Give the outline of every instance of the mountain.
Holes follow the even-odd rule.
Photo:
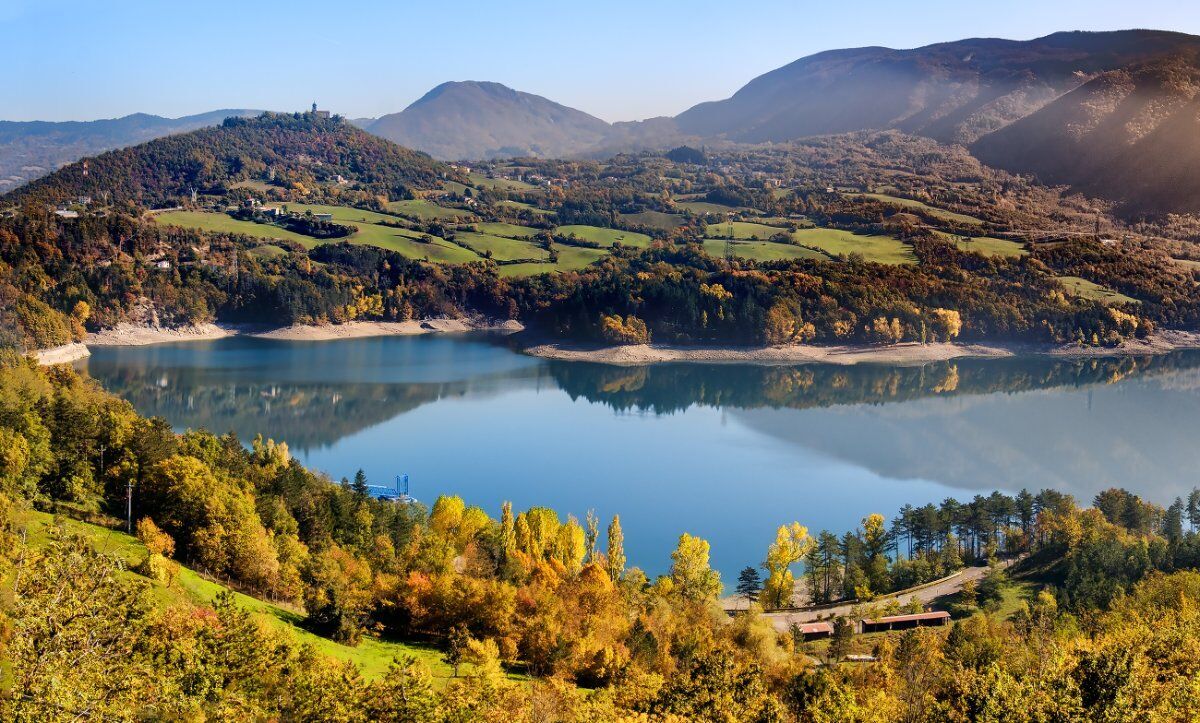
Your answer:
[[[752,80],[728,100],[699,104],[675,118],[682,132],[746,142],[786,141],[798,137],[873,129],[893,129],[928,136],[944,142],[968,143],[1031,113],[1098,74],[1200,47],[1200,38],[1177,33],[1138,30],[1096,33],[1067,32],[1029,41],[971,39],[906,50],[873,47],[825,52],[804,58]]]
[[[1086,193],[1118,201],[1127,214],[1155,214],[1184,211],[1200,212],[1200,158],[1200,52],[1192,52],[1105,73],[1033,113],[977,141],[970,149],[985,163],[1015,171],[1036,174],[1042,182],[1072,186]]]
[[[368,133],[339,118],[315,113],[287,114],[265,113],[253,118],[227,117],[220,126],[160,138],[137,146],[115,150],[67,166],[1,197],[3,201],[59,203],[83,194],[114,203],[133,203],[152,207],[171,204],[192,191],[218,193],[241,181],[275,179],[274,183],[311,186],[339,182],[339,178],[354,182],[369,192],[403,198],[409,189],[433,188],[452,170],[419,153]]]
[[[28,122],[0,121],[0,193],[51,172],[68,163],[112,149],[133,145],[164,136],[219,124],[227,117],[253,115],[262,112],[242,109],[226,109],[177,118],[169,118],[139,113],[115,119],[61,122],[32,121]]]
[[[498,83],[467,81],[442,83],[399,113],[386,115],[365,126],[370,132],[400,144],[421,150],[439,159],[481,159],[508,156],[530,156],[553,157],[570,155],[601,143],[611,130],[609,124],[584,112],[564,106],[539,96],[514,90]]]

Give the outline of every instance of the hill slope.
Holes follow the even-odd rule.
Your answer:
[[[467,81],[443,83],[435,88],[401,112],[384,116],[364,126],[371,132],[400,144],[421,150],[441,159],[481,159],[505,156],[531,156],[553,157],[573,154],[600,143],[609,133],[610,125],[603,120],[535,95],[514,90],[498,83]]]
[[[985,163],[1015,171],[1034,173],[1044,182],[1073,186],[1087,193],[1119,201],[1129,214],[1200,211],[1200,121],[1200,55],[1194,52],[1103,74],[1033,114],[977,141],[971,151]]]
[[[807,57],[754,79],[728,100],[699,104],[676,118],[682,132],[746,142],[783,141],[803,136],[891,128],[932,137],[943,142],[970,142],[1034,111],[1098,73],[1200,47],[1200,38],[1176,33],[1140,30],[1099,33],[1060,33],[1030,41],[972,39],[906,50],[875,47],[831,51]]]
[[[169,204],[191,192],[220,192],[238,181],[269,178],[273,169],[277,184],[309,184],[334,183],[339,175],[375,192],[401,198],[409,188],[432,188],[449,169],[425,156],[360,130],[339,117],[323,118],[311,113],[289,115],[265,113],[255,118],[228,118],[220,126],[157,139],[138,146],[112,151],[86,161],[77,162],[3,197],[5,201],[59,203],[78,195],[89,195],[110,202],[131,202],[151,207]]]
[[[27,122],[0,121],[0,191],[8,190],[47,174],[68,163],[109,150],[136,144],[175,133],[182,133],[208,126],[219,125],[226,117],[256,115],[262,111],[239,109],[224,109],[174,119],[139,113],[113,119],[60,122],[33,121]]]

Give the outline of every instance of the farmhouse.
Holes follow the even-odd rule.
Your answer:
[[[918,627],[939,626],[945,625],[950,619],[950,614],[945,611],[933,611],[922,613],[891,616],[874,619],[863,618],[860,624],[862,633],[909,629]]]
[[[833,627],[831,623],[825,622],[814,622],[802,624],[797,626],[799,632],[805,641],[817,640],[831,637],[833,633]]]

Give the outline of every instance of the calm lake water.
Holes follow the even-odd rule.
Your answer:
[[[743,565],[759,564],[778,524],[797,520],[811,528],[844,531],[872,511],[891,518],[901,506],[990,492],[1055,487],[1086,501],[1106,486],[1122,485],[1163,504],[1200,483],[1200,352],[1182,352],[1160,357],[1112,360],[968,360],[907,368],[878,365],[776,367],[676,364],[631,368],[550,361],[519,355],[494,337],[422,336],[319,342],[289,342],[241,338],[133,348],[97,348],[81,367],[144,414],[162,416],[178,429],[233,430],[248,442],[256,433],[287,442],[299,460],[340,480],[363,468],[372,483],[387,484],[399,473],[410,474],[414,496],[429,504],[441,493],[454,493],[498,516],[504,499],[519,509],[542,504],[581,518],[592,508],[604,519],[621,514],[630,561],[652,573],[665,571],[678,535],[685,530],[711,540],[714,564],[728,584]]]

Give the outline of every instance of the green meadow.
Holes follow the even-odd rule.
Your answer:
[[[568,236],[573,235],[581,239],[599,244],[605,247],[610,247],[619,242],[624,246],[640,248],[649,247],[652,237],[640,233],[615,229],[584,225],[566,225],[557,227],[555,231],[557,235]]]
[[[768,261],[802,259],[829,260],[828,256],[818,251],[804,247],[787,244],[764,241],[738,241],[734,240],[732,250],[736,257],[756,261]],[[711,256],[724,258],[726,240],[722,239],[706,239],[703,243],[704,250]]]
[[[311,237],[274,226],[235,219],[224,213],[193,211],[169,211],[152,216],[158,224],[192,228],[212,232],[242,234],[256,238],[293,241],[310,248],[316,245],[316,240]]]
[[[938,231],[934,233],[942,238],[953,242],[960,251],[976,253],[990,257],[1018,258],[1029,254],[1022,243],[1010,240],[991,237],[971,237],[966,240],[961,236]]]
[[[461,232],[456,235],[458,240],[474,249],[481,256],[487,252],[491,252],[491,257],[499,261],[508,261],[526,259],[545,259],[549,255],[546,250],[535,244],[524,240],[473,232]],[[548,267],[542,270],[551,270]]]
[[[915,264],[917,260],[910,246],[893,237],[881,235],[860,235],[844,230],[824,228],[800,229],[790,234],[797,243],[816,248],[832,256],[855,253],[862,255],[865,260],[877,263],[897,265],[902,264]]]
[[[765,225],[760,223],[737,221],[733,222],[712,223],[706,227],[706,236],[710,238],[732,238],[736,240],[760,240],[765,241],[779,233],[788,233],[786,228]]]
[[[1101,302],[1106,305],[1125,303],[1140,303],[1138,300],[1083,278],[1074,276],[1061,276],[1056,278],[1067,290],[1070,295]]]
[[[399,215],[417,219],[423,221],[439,220],[444,221],[465,221],[473,219],[474,215],[467,211],[459,209],[450,209],[424,199],[411,199],[409,200],[395,201],[388,203],[386,207],[389,212]]]
[[[475,230],[479,233],[510,238],[531,238],[538,233],[540,229],[510,223],[492,222],[482,222],[474,224]]]

